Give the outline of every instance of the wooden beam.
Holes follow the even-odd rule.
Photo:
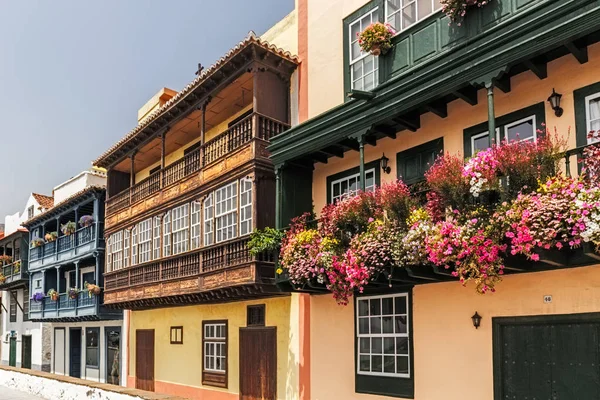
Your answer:
[[[409,131],[416,132],[420,127],[420,114],[416,113],[411,113],[413,114],[408,114],[400,116],[393,118],[393,120],[406,129],[411,130]]]
[[[477,89],[473,86],[467,86],[467,87],[454,91],[453,94],[457,97],[461,99],[471,105],[474,106],[478,104]]]
[[[443,101],[439,100],[425,105],[424,108],[428,111],[433,113],[437,115],[441,118],[446,118],[448,115],[447,107],[447,103]]]
[[[309,156],[315,161],[320,162],[324,164],[326,164],[328,163],[328,159],[327,155],[324,154],[319,152],[320,153],[313,153]]]
[[[493,80],[494,86],[501,90],[501,91],[505,93],[509,93],[511,90],[511,86],[510,77],[508,74],[504,74],[499,78],[497,78]]]
[[[344,156],[344,149],[338,146],[329,146],[320,151],[324,153],[329,156],[343,158]]]
[[[377,142],[375,137],[371,135],[366,135],[364,139],[366,144],[368,144],[372,146],[376,146]]]
[[[357,141],[350,139],[343,139],[339,144],[344,147],[353,150],[358,151],[359,149],[359,145]]]
[[[396,130],[392,127],[384,125],[377,125],[372,128],[373,133],[374,132],[380,133],[382,134],[393,139],[396,139]]]
[[[544,60],[536,59],[538,60],[531,59],[533,60],[525,60],[524,65],[530,70],[541,80],[547,78],[547,62]]]
[[[577,60],[580,64],[583,64],[588,62],[588,53],[587,46],[580,46],[576,44],[574,43],[576,42],[569,42],[565,44],[565,46],[568,50]]]

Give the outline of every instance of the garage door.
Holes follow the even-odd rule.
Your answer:
[[[494,332],[494,387],[496,400],[600,400],[600,314],[578,314],[572,315],[505,318],[493,318]]]

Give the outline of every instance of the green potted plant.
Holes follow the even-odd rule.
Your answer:
[[[101,288],[97,285],[86,282],[85,281],[84,285],[87,291],[88,291],[88,295],[91,299],[92,295],[99,295],[101,292]]]
[[[58,237],[58,233],[56,232],[49,232],[45,234],[44,238],[46,242],[51,243],[49,242],[54,242],[57,238]]]
[[[36,237],[37,238],[33,238],[31,242],[31,247],[34,248],[40,247],[44,245],[45,243],[43,239]]]
[[[370,25],[358,34],[358,42],[362,51],[369,52],[375,56],[379,56],[381,54],[385,54],[392,46],[391,39],[396,33],[390,24],[386,24],[379,22],[377,22]]]
[[[47,296],[53,301],[58,301],[59,299],[59,294],[56,290],[52,288],[47,292]]]
[[[63,234],[67,236],[75,233],[76,229],[76,223],[72,221],[68,221],[66,224],[62,224],[61,226],[61,230]]]
[[[20,272],[21,264],[21,260],[17,261],[13,264],[13,272],[14,274],[18,274]]]

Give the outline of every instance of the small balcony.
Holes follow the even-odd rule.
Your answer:
[[[36,301],[32,300],[30,304],[30,320],[60,321],[67,322],[74,321],[97,320],[100,312],[101,296],[91,295],[86,291],[80,291],[75,298],[71,298],[68,293],[60,293],[58,300],[52,300],[49,296],[45,296],[41,301]]]
[[[41,268],[47,264],[51,264],[62,263],[74,258],[81,254],[90,253],[96,249],[97,245],[97,223],[94,223],[89,226],[79,228],[73,234],[61,236],[52,241],[43,243],[44,244],[30,248],[30,260],[29,265],[32,270]]]
[[[8,289],[17,285],[26,283],[28,275],[23,269],[24,262],[22,260],[18,260],[14,262],[6,265],[4,265],[0,268],[0,272],[3,274],[0,277],[0,290],[4,290]]]
[[[242,153],[244,149],[251,149],[250,153],[241,157],[240,162],[259,156],[264,156],[263,149],[271,138],[288,129],[290,125],[255,112],[239,121],[198,148],[190,152],[178,160],[154,172],[148,177],[128,188],[110,197],[106,202],[106,212],[109,216],[145,200],[157,193],[175,186],[201,171],[208,171],[213,166],[229,157]],[[203,176],[203,182],[211,178]],[[254,144],[258,142],[262,143],[259,147]],[[113,223],[109,219],[107,227]]]

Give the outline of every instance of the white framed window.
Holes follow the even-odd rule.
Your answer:
[[[171,236],[171,225],[170,218],[171,212],[167,211],[163,219],[163,257],[167,257],[172,255]]]
[[[360,180],[360,173],[356,173],[331,182],[331,192],[332,196],[331,201],[333,203],[341,199],[346,196],[353,196],[357,194],[361,187]],[[372,168],[365,171],[365,177],[366,183],[365,187],[366,191],[373,191],[375,188],[375,169]]]
[[[153,259],[156,260],[160,258],[161,246],[161,218],[155,215],[153,223],[153,250],[152,248],[153,254]]]
[[[585,98],[586,116],[586,125],[587,129],[586,133],[593,131],[600,131],[600,93],[596,93]],[[597,140],[587,138],[588,144],[596,142]]]
[[[172,218],[172,230],[173,250],[173,254],[179,254],[189,250],[189,204],[185,204],[171,210]]]
[[[216,243],[237,237],[237,180],[215,191],[215,214],[216,236]]]
[[[201,244],[201,203],[194,200],[191,204],[191,249],[193,250],[199,248]]]
[[[253,208],[252,210],[253,183],[251,179],[245,178],[240,180],[240,236],[246,235],[252,232],[252,218]]]
[[[378,85],[379,79],[379,59],[368,52],[363,52],[360,47],[358,41],[358,35],[367,27],[373,23],[378,22],[379,14],[378,8],[375,8],[349,24],[349,63],[351,82],[351,89],[370,91]]]
[[[108,250],[106,254],[106,272],[111,272],[112,270],[112,254],[113,250],[112,243],[112,236],[111,236],[107,238],[106,242],[106,246]]]
[[[123,267],[129,267],[130,265],[130,230],[126,228],[123,232],[123,238],[124,236],[123,245]]]
[[[204,358],[203,367],[204,371],[215,372],[226,372],[227,358],[227,324],[223,322],[224,323],[204,323],[203,341],[204,345]]]
[[[135,265],[138,264],[138,260],[137,231],[138,231],[136,226],[134,226],[131,231],[131,265]]]
[[[112,235],[112,255],[113,253],[112,266],[113,270],[118,270],[122,269],[123,265],[123,231],[119,231]]]
[[[204,246],[212,245],[214,242],[214,214],[213,193],[210,193],[204,201]]]
[[[387,23],[389,24],[398,32],[405,30],[417,22],[425,19],[441,9],[441,4],[440,0],[385,0],[385,14]]]
[[[471,136],[471,144],[472,154],[475,154],[480,151],[485,150],[491,147],[488,131],[480,133]],[[496,143],[499,143],[499,138],[500,132],[499,128],[496,128]]]
[[[357,298],[356,316],[357,354],[357,373],[361,375],[388,376],[395,377],[410,378],[411,373],[410,366],[410,338],[408,294],[385,295],[361,297]]]
[[[504,140],[509,143],[516,141],[535,141],[537,137],[536,130],[536,117],[537,116],[533,115],[514,122],[509,123],[504,126]]]
[[[152,217],[138,223],[138,241],[139,263],[144,263],[150,261],[152,256],[151,252],[152,242]]]

